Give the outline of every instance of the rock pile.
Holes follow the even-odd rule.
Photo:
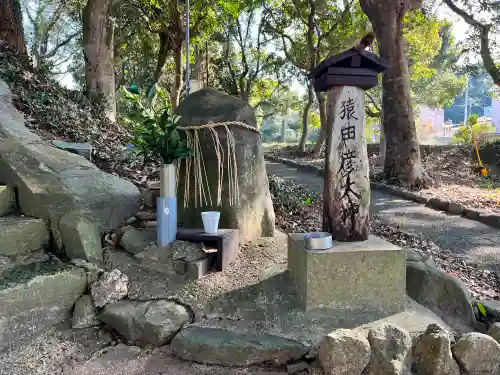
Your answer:
[[[128,300],[128,277],[117,270],[105,272],[82,261],[77,265],[86,269],[89,275],[97,279],[90,285],[90,294],[82,296],[75,304],[72,323],[74,328],[95,327],[104,324],[118,334],[127,344],[143,347],[171,345],[170,349],[180,359],[204,364],[228,366],[248,366],[266,364],[285,366],[291,371],[314,367],[315,363],[322,367],[325,375],[375,375],[379,374],[398,375],[458,375],[465,373],[473,375],[494,374],[500,370],[500,345],[497,341],[500,337],[500,323],[494,323],[488,328],[489,335],[476,332],[468,333],[456,338],[438,324],[430,324],[422,334],[412,335],[395,325],[384,323],[367,328],[359,327],[351,330],[339,329],[328,334],[319,344],[306,343],[266,333],[257,333],[201,324],[190,307],[182,304],[178,301],[165,299],[151,300]],[[137,255],[147,253],[150,261],[165,261],[166,256],[170,262],[199,260],[203,252],[200,248],[182,241],[167,252],[163,249],[152,249],[151,245]]]
[[[90,286],[90,294],[85,294],[76,301],[73,309],[72,328],[77,329],[96,327],[103,323],[114,330],[130,344],[142,346],[150,345],[161,346],[167,344],[180,330],[184,324],[190,322],[192,318],[189,309],[175,302],[166,300],[144,301],[133,301],[126,299],[128,292],[128,277],[115,268],[109,272],[101,272]],[[96,277],[95,266],[93,268],[90,263],[76,261],[78,267],[85,268],[89,276]]]
[[[337,330],[327,335],[320,345],[318,358],[326,375],[348,375],[386,374],[403,375],[407,374],[428,375],[459,375],[463,373],[474,375],[497,374],[500,369],[500,344],[490,336],[475,332],[464,334],[455,344],[449,333],[443,328],[436,324],[429,325],[426,331],[416,338],[412,348],[412,340],[409,333],[393,325],[385,324],[367,331],[361,329],[347,330],[343,329]]]

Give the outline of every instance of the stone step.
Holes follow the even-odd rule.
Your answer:
[[[0,217],[0,255],[13,255],[26,253],[48,247],[49,243],[49,232],[43,220],[28,217],[14,216],[7,216],[5,217]]]
[[[70,312],[75,302],[87,289],[87,276],[83,269],[68,266],[56,259],[52,258],[43,261],[17,265],[0,271],[0,351],[10,348],[54,325],[70,320]]]

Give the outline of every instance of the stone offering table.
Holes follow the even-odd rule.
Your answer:
[[[307,311],[319,308],[327,308],[350,311],[361,314],[375,312],[382,317],[392,315],[404,311],[406,278],[406,251],[380,238],[370,235],[366,241],[352,242],[345,242],[333,241],[333,247],[326,250],[307,250],[304,245],[304,234],[297,233],[288,235],[288,269],[297,288],[301,307]]]
[[[239,250],[239,231],[232,229],[221,229],[216,232],[218,233],[206,233],[201,229],[191,229],[179,228],[177,234],[177,240],[196,242],[201,242],[207,246],[212,246],[217,249],[215,264],[215,268],[217,271],[221,271],[226,268],[229,264],[237,258]]]

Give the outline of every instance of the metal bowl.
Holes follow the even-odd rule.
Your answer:
[[[333,246],[332,237],[330,233],[324,232],[311,232],[305,234],[304,237],[305,244],[305,248],[311,250],[325,250],[329,249]]]

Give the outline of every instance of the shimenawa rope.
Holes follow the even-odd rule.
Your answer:
[[[224,173],[224,158],[226,157],[227,164],[228,192],[228,205],[232,206],[239,203],[239,187],[236,154],[236,145],[234,136],[228,126],[237,126],[254,132],[261,135],[260,131],[254,127],[239,121],[227,121],[215,123],[194,126],[178,127],[177,129],[184,132],[186,136],[187,147],[193,150],[193,156],[185,159],[184,209],[188,207],[190,199],[191,182],[194,182],[194,202],[195,208],[209,205],[213,206],[212,196],[211,194],[198,132],[200,130],[208,130],[211,135],[217,160],[217,170],[218,178],[216,200],[216,206],[222,205],[222,192]],[[226,135],[226,153],[215,128],[224,127]],[[183,159],[177,161],[177,176],[176,180],[178,185],[180,167]],[[191,171],[193,172],[194,181],[191,178]]]

